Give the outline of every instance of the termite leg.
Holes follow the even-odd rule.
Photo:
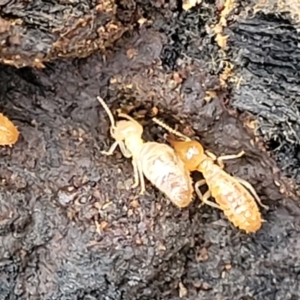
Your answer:
[[[119,143],[118,141],[115,141],[112,145],[108,151],[100,151],[101,154],[106,155],[108,156],[113,154],[115,150]]]
[[[218,157],[218,160],[228,160],[232,159],[239,158],[245,154],[245,153],[243,150],[237,154],[230,155],[226,155]]]
[[[145,185],[144,177],[143,172],[141,166],[137,161],[133,159],[132,162],[134,170],[134,185],[133,183],[132,188],[136,188],[140,183],[141,189],[141,190],[139,194],[142,195],[144,194],[146,190]]]
[[[195,190],[199,198],[202,202],[199,206],[200,207],[206,204],[212,207],[219,209],[221,209],[217,204],[213,202],[208,200],[210,198],[211,194],[210,190],[206,191],[204,195],[201,192],[199,188],[206,183],[205,179],[201,180],[199,180],[199,181],[195,183]]]
[[[119,142],[119,146],[121,151],[124,156],[124,157],[128,158],[132,157],[132,155],[126,148],[124,143],[123,142]]]
[[[139,173],[136,161],[133,159],[132,158],[132,163],[134,171],[134,185],[133,183],[132,188],[135,188],[139,186]]]
[[[215,160],[217,160],[217,156],[213,153],[208,150],[205,151],[205,152],[207,155],[208,156],[212,159]]]
[[[145,183],[143,171],[141,163],[138,160],[137,165],[137,166],[140,182],[141,190],[139,194],[142,195],[144,194],[146,190],[145,185]]]
[[[206,184],[206,180],[204,179],[200,180],[195,183],[195,189],[197,186],[197,189],[200,189],[198,188]]]
[[[223,170],[224,166],[224,165],[223,161],[228,160],[239,158],[245,154],[245,152],[243,151],[239,152],[238,154],[228,155],[221,156],[217,158],[217,161],[219,165]]]
[[[263,204],[261,200],[257,194],[255,190],[251,184],[245,180],[235,176],[233,177],[243,185],[252,193],[256,200],[259,204],[261,206],[267,210],[269,210],[269,206]]]

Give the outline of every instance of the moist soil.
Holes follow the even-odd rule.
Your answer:
[[[264,60],[254,60],[254,51],[258,52],[259,28],[263,37],[271,24],[278,24],[278,35],[269,33],[269,39],[279,40],[284,27],[296,41],[295,26],[288,18],[280,20],[258,14],[250,18],[240,6],[234,12],[236,19],[228,28],[231,40],[228,59],[218,46],[207,27],[217,22],[218,5],[208,0],[187,12],[180,10],[176,1],[160,2],[138,2],[139,11],[150,23],[126,32],[105,55],[95,53],[85,59],[59,59],[46,63],[42,70],[27,67],[19,69],[6,65],[0,66],[0,109],[19,127],[20,137],[15,146],[0,148],[0,242],[0,299],[78,299],[123,300],[136,299],[293,300],[300,299],[300,222],[297,192],[299,180],[298,166],[300,159],[295,153],[298,141],[291,138],[291,131],[284,132],[285,121],[277,123],[272,121],[279,113],[267,106],[274,97],[279,97],[278,110],[291,107],[282,94],[268,93],[278,87],[266,79]],[[140,197],[138,188],[132,189],[133,171],[130,159],[124,158],[118,149],[112,156],[103,156],[100,151],[109,149],[113,141],[109,134],[109,119],[95,97],[101,95],[113,111],[121,107],[143,124],[145,140],[164,142],[163,136],[165,132],[151,121],[151,113],[157,109],[159,118],[200,140],[205,148],[218,155],[235,154],[244,149],[245,157],[226,162],[225,170],[248,181],[254,186],[262,201],[270,207],[268,211],[261,208],[265,222],[257,233],[248,235],[233,226],[224,216],[223,212],[208,206],[199,207],[200,202],[197,197],[186,209],[177,208],[147,181],[147,192]],[[247,81],[238,89],[235,85],[224,87],[219,83],[226,59],[231,60]],[[256,100],[261,98],[266,112],[262,121],[265,130],[255,135],[257,128],[252,126],[261,111],[255,110]],[[297,91],[292,85],[296,86],[297,76],[296,71],[287,85],[280,81],[283,89]],[[282,67],[282,73],[297,67],[296,58]],[[286,112],[287,119],[294,127],[298,121]],[[275,135],[280,136],[281,148],[271,140]],[[249,63],[245,65],[237,63],[247,54]],[[256,75],[250,76],[249,69],[256,70]],[[270,127],[274,135],[265,131]],[[277,46],[286,49],[282,42]],[[299,110],[293,109],[294,114],[299,114]],[[267,57],[264,51],[260,57]]]

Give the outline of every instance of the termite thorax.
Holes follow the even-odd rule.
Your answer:
[[[128,136],[127,138],[126,136],[125,144],[127,148],[128,149],[132,152],[134,152],[139,151],[137,150],[143,147],[144,141],[143,142],[142,138],[135,136]]]

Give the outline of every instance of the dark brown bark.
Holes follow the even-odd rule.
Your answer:
[[[264,5],[258,4],[255,10],[255,14],[250,15],[250,10],[241,14],[236,22],[225,30],[230,36],[229,43],[232,56],[232,61],[236,68],[235,76],[241,79],[239,85],[233,85],[231,105],[235,108],[252,115],[257,124],[256,133],[263,137],[264,141],[273,152],[281,169],[294,178],[300,183],[299,161],[300,133],[300,102],[299,98],[300,92],[300,39],[299,35],[300,25],[298,18],[299,5],[294,1],[287,1],[285,6],[275,7],[276,1],[267,1]]]
[[[60,57],[85,57],[96,51],[103,51],[122,35],[126,30],[126,24],[122,24],[116,17],[117,7],[114,0],[106,0],[98,2],[90,0],[82,1],[52,1],[47,2],[38,0],[30,1],[5,1],[0,3],[0,62],[18,67],[30,66],[39,67],[43,67],[43,63]]]

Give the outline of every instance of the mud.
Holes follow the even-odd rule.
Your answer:
[[[243,299],[298,299],[300,295],[299,278],[299,235],[300,229],[299,208],[292,198],[293,183],[284,178],[271,157],[275,153],[266,151],[263,144],[228,105],[229,92],[220,86],[218,78],[219,64],[214,63],[223,56],[203,26],[216,18],[214,6],[208,2],[186,13],[180,13],[172,0],[169,5],[156,8],[149,4],[145,5],[144,14],[154,19],[153,26],[127,33],[115,46],[113,53],[104,58],[96,54],[85,59],[63,60],[47,63],[44,71],[25,68],[17,70],[9,66],[0,66],[1,89],[0,108],[19,128],[22,137],[13,148],[1,148],[0,249],[0,299],[218,299],[222,300]],[[261,230],[253,235],[247,235],[232,226],[220,211],[206,206],[199,208],[198,198],[186,209],[179,210],[147,182],[147,194],[138,197],[139,190],[129,188],[133,182],[132,163],[118,152],[109,158],[100,154],[100,150],[108,149],[113,141],[109,135],[109,119],[95,98],[102,95],[112,109],[123,108],[131,111],[132,115],[140,119],[145,127],[144,139],[162,141],[163,131],[150,121],[151,107],[158,107],[160,118],[189,132],[200,138],[205,147],[218,155],[238,153],[242,148],[246,153],[244,158],[226,162],[226,170],[247,180],[254,185],[263,202],[271,206],[269,211],[262,210],[265,221]]]

